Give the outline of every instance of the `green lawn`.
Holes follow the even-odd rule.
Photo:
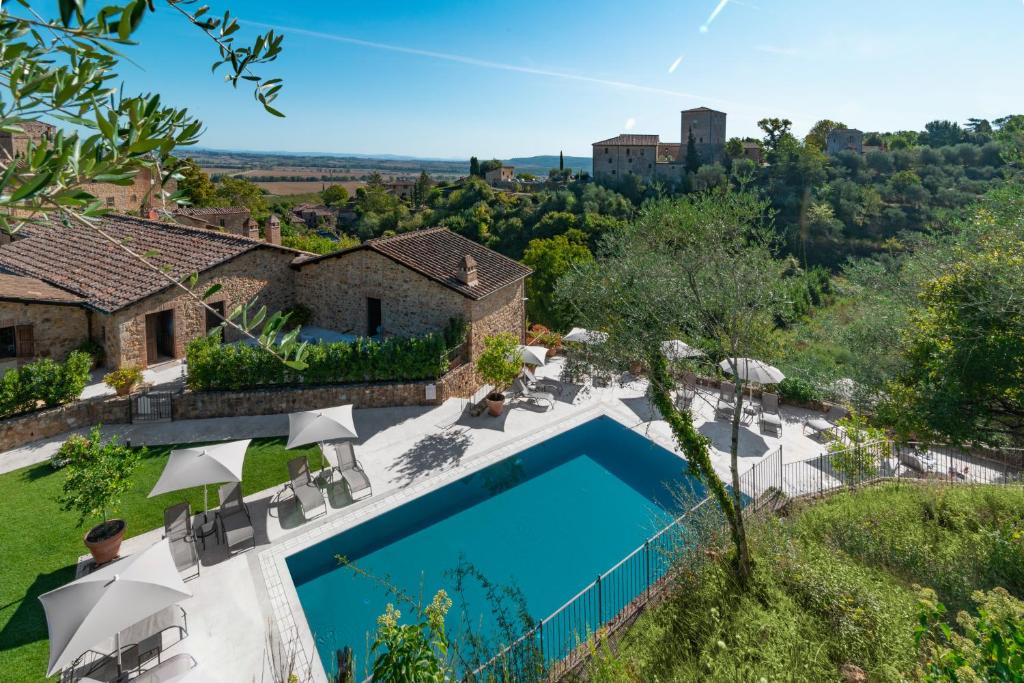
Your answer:
[[[0,641],[0,679],[7,681],[26,681],[43,680],[48,656],[47,629],[38,595],[71,581],[78,556],[87,552],[82,540],[86,529],[76,526],[77,514],[62,511],[56,501],[65,477],[46,463],[0,475]],[[133,536],[163,526],[163,508],[186,498],[195,510],[203,508],[203,488],[169,493],[149,499],[146,495],[156,482],[172,447],[156,447],[148,450],[134,476],[137,485],[125,497],[118,516],[127,520],[126,536]],[[284,439],[254,439],[248,450],[244,468],[242,488],[245,495],[272,487],[287,480],[286,461],[302,453],[311,458],[311,469],[320,468],[319,452],[315,446],[285,451]],[[216,505],[216,487],[211,487],[211,507]]]
[[[737,588],[723,558],[698,557],[681,576],[673,596],[644,615],[626,633],[615,655],[605,649],[587,683],[723,681],[842,682],[840,670],[845,663],[861,667],[873,683],[912,680],[919,654],[913,638],[920,610],[914,584],[932,587],[953,616],[959,609],[973,609],[970,592],[1002,586],[1019,599],[1024,597],[1024,487],[924,487],[903,485],[880,486],[842,494],[797,509],[783,521],[771,519],[754,524],[749,533],[756,563],[754,587],[746,593]]]

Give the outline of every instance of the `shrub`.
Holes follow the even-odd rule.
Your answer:
[[[142,370],[135,366],[125,366],[109,373],[104,376],[103,382],[119,393],[132,387],[141,382],[143,377]]]
[[[74,350],[89,354],[93,360],[92,368],[98,367],[103,364],[105,357],[105,348],[95,340],[89,339],[80,343]]]
[[[778,386],[779,392],[782,398],[787,401],[806,403],[821,400],[821,396],[817,388],[811,383],[803,379],[794,377],[786,377]]]
[[[8,416],[35,409],[40,401],[47,407],[53,407],[76,399],[81,393],[89,379],[89,374],[92,364],[92,358],[86,353],[74,350],[63,364],[49,359],[42,359],[8,371],[0,381],[0,416]]]
[[[484,339],[484,349],[477,359],[476,364],[477,371],[484,380],[493,385],[496,392],[500,392],[514,382],[522,370],[523,360],[518,350],[518,341],[515,336],[510,333],[501,333]]]
[[[198,338],[190,343],[187,348],[188,386],[196,391],[235,390],[265,386],[296,384],[325,384],[425,380],[438,378],[450,368],[449,350],[443,335],[429,334],[421,337],[391,338],[380,341],[364,338],[353,341],[309,345],[305,358],[306,368],[300,371],[288,367],[275,355],[263,348],[247,344],[222,344],[218,335]]]
[[[98,426],[93,428],[87,438],[69,439],[61,448],[62,456],[66,461],[67,475],[58,501],[64,511],[76,511],[79,515],[79,527],[90,517],[102,517],[104,524],[108,519],[108,515],[118,507],[121,496],[133,487],[132,474],[140,460],[140,454],[127,446],[118,443],[116,435],[104,443]]]

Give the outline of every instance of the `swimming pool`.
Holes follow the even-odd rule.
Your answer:
[[[476,631],[498,642],[506,631],[498,626],[486,588],[472,576],[479,575],[498,587],[514,587],[533,619],[546,617],[672,519],[682,499],[696,501],[704,496],[703,488],[686,470],[685,460],[604,415],[580,425],[286,558],[286,563],[326,672],[335,670],[334,651],[345,645],[352,647],[361,671],[378,618],[388,602],[399,603],[379,581],[339,565],[337,556],[344,556],[361,570],[427,603],[440,587],[456,601],[448,617],[449,636],[458,641],[468,616]],[[520,599],[509,599],[505,605],[514,610]],[[397,604],[406,616],[410,608]]]

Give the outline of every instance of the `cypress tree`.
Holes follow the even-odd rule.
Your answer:
[[[481,176],[479,161],[476,156],[472,156],[470,160],[470,165],[469,176]]]
[[[685,159],[685,168],[688,173],[695,173],[701,165],[701,158],[696,148],[696,144],[692,129],[690,128],[688,136]]]
[[[564,171],[564,158],[563,153],[560,149],[559,169],[560,171]]]

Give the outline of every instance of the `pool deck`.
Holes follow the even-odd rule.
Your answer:
[[[229,557],[221,544],[210,540],[202,556],[201,576],[187,583],[194,596],[181,604],[188,611],[189,637],[167,648],[166,656],[187,651],[198,661],[202,681],[268,680],[269,650],[283,657],[294,656],[300,680],[327,681],[284,563],[284,558],[305,547],[599,415],[607,415],[670,450],[676,451],[667,423],[659,419],[645,397],[645,380],[627,381],[619,385],[595,390],[574,402],[575,389],[569,386],[551,410],[516,400],[499,418],[484,415],[473,418],[463,414],[464,401],[453,399],[438,407],[355,410],[354,417],[359,436],[355,452],[373,485],[373,495],[353,503],[339,485],[328,487],[328,514],[304,523],[288,493],[282,496],[280,487],[247,496],[256,531],[257,548]],[[781,445],[784,463],[816,457],[825,447],[802,432],[802,421],[811,412],[782,406],[782,438],[761,434],[755,421],[741,428],[739,458],[741,471],[745,471]],[[712,440],[714,466],[721,475],[728,478],[730,424],[714,420],[714,395],[704,389],[692,404],[698,429]],[[239,418],[233,423],[219,423],[217,427],[169,423],[182,442],[182,432],[215,433],[222,438],[238,438],[256,435],[252,431],[234,434],[232,430],[253,429],[259,419],[261,436],[287,432],[286,415],[260,418]],[[162,537],[159,528],[126,540],[121,553],[132,554]],[[167,435],[135,432],[132,437],[140,443],[160,441]],[[558,362],[542,369],[541,376],[558,376]]]

